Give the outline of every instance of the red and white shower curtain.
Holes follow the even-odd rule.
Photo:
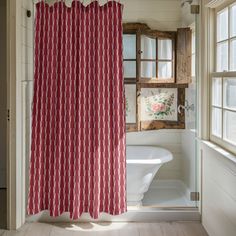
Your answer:
[[[43,1],[36,4],[35,33],[35,57],[34,92],[32,114],[32,137],[30,167],[30,182],[28,202],[28,214],[35,214],[43,210],[49,210],[51,216],[57,216],[65,212],[70,212],[71,219],[77,219],[84,212],[89,212],[93,218],[97,218],[100,212],[106,212],[114,215],[126,212],[126,171],[125,148],[125,113],[124,90],[122,59],[122,12],[123,6],[118,2],[110,1],[101,7],[97,1],[91,3],[86,7],[78,1],[74,0],[71,7],[67,7],[62,0],[50,6]]]

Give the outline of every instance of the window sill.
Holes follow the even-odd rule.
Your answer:
[[[236,155],[235,155],[231,153],[225,149],[212,142],[208,141],[201,140],[201,143],[206,146],[213,150],[225,158],[236,164]]]

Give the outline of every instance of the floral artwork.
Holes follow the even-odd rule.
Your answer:
[[[126,110],[126,123],[136,123],[136,85],[134,84],[126,84],[125,87],[125,92]]]
[[[177,121],[177,89],[175,88],[142,88],[141,91],[141,119],[142,121],[155,120],[164,120]]]

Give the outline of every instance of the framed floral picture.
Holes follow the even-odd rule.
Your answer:
[[[178,121],[177,105],[178,97],[178,89],[176,88],[141,88],[141,121],[154,121],[158,120],[171,121]]]
[[[125,93],[126,111],[126,121],[127,125],[129,123],[133,124],[136,123],[136,84],[125,84]]]

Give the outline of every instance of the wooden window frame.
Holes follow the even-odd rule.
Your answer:
[[[141,121],[141,88],[177,88],[178,97],[177,100],[177,107],[180,105],[184,105],[185,101],[185,90],[188,86],[188,84],[178,84],[176,78],[175,79],[176,73],[176,32],[163,32],[155,30],[151,30],[146,24],[136,23],[127,23],[123,25],[123,34],[136,34],[136,81],[132,78],[124,78],[125,84],[136,84],[136,123],[126,123],[126,131],[129,132],[149,130],[166,129],[185,129],[185,112],[179,113],[177,115],[178,118],[177,121],[160,120],[148,121]],[[172,70],[173,78],[169,79],[161,79],[161,81],[155,80],[146,79],[141,78],[141,52],[140,54],[141,46],[141,36],[142,34],[150,36],[150,35],[154,35],[158,44],[158,38],[165,39],[172,39]],[[127,59],[123,60],[127,62]]]
[[[140,60],[138,61],[139,69],[139,74],[138,81],[142,83],[158,83],[162,84],[171,83],[175,83],[175,61],[176,53],[175,48],[176,36],[176,32],[164,32],[153,30],[141,30],[140,33],[140,38],[142,34],[143,35],[152,38],[156,40],[156,59],[141,59],[141,52],[142,54],[141,47],[141,42],[137,45],[138,49],[139,50],[137,50],[140,55]],[[158,39],[170,39],[172,42],[172,56],[171,60],[169,59],[159,59],[158,56]],[[152,78],[145,78],[141,77],[141,62],[156,62],[156,77]],[[169,78],[164,78],[166,79],[160,78],[158,76],[158,62],[171,62],[172,64],[172,76]]]
[[[138,39],[139,38],[138,35],[139,34],[138,30],[140,26],[138,25],[135,27],[128,28],[123,25],[123,34],[135,34],[136,36],[136,59],[123,59],[123,61],[136,61],[136,78],[124,78],[124,83],[127,84],[131,84],[136,85],[136,123],[126,123],[126,130],[127,132],[138,131],[139,129],[138,123],[139,125],[138,118],[138,109],[137,96],[138,92],[137,87],[137,79],[139,75],[138,64],[138,49],[137,45],[139,44]]]

